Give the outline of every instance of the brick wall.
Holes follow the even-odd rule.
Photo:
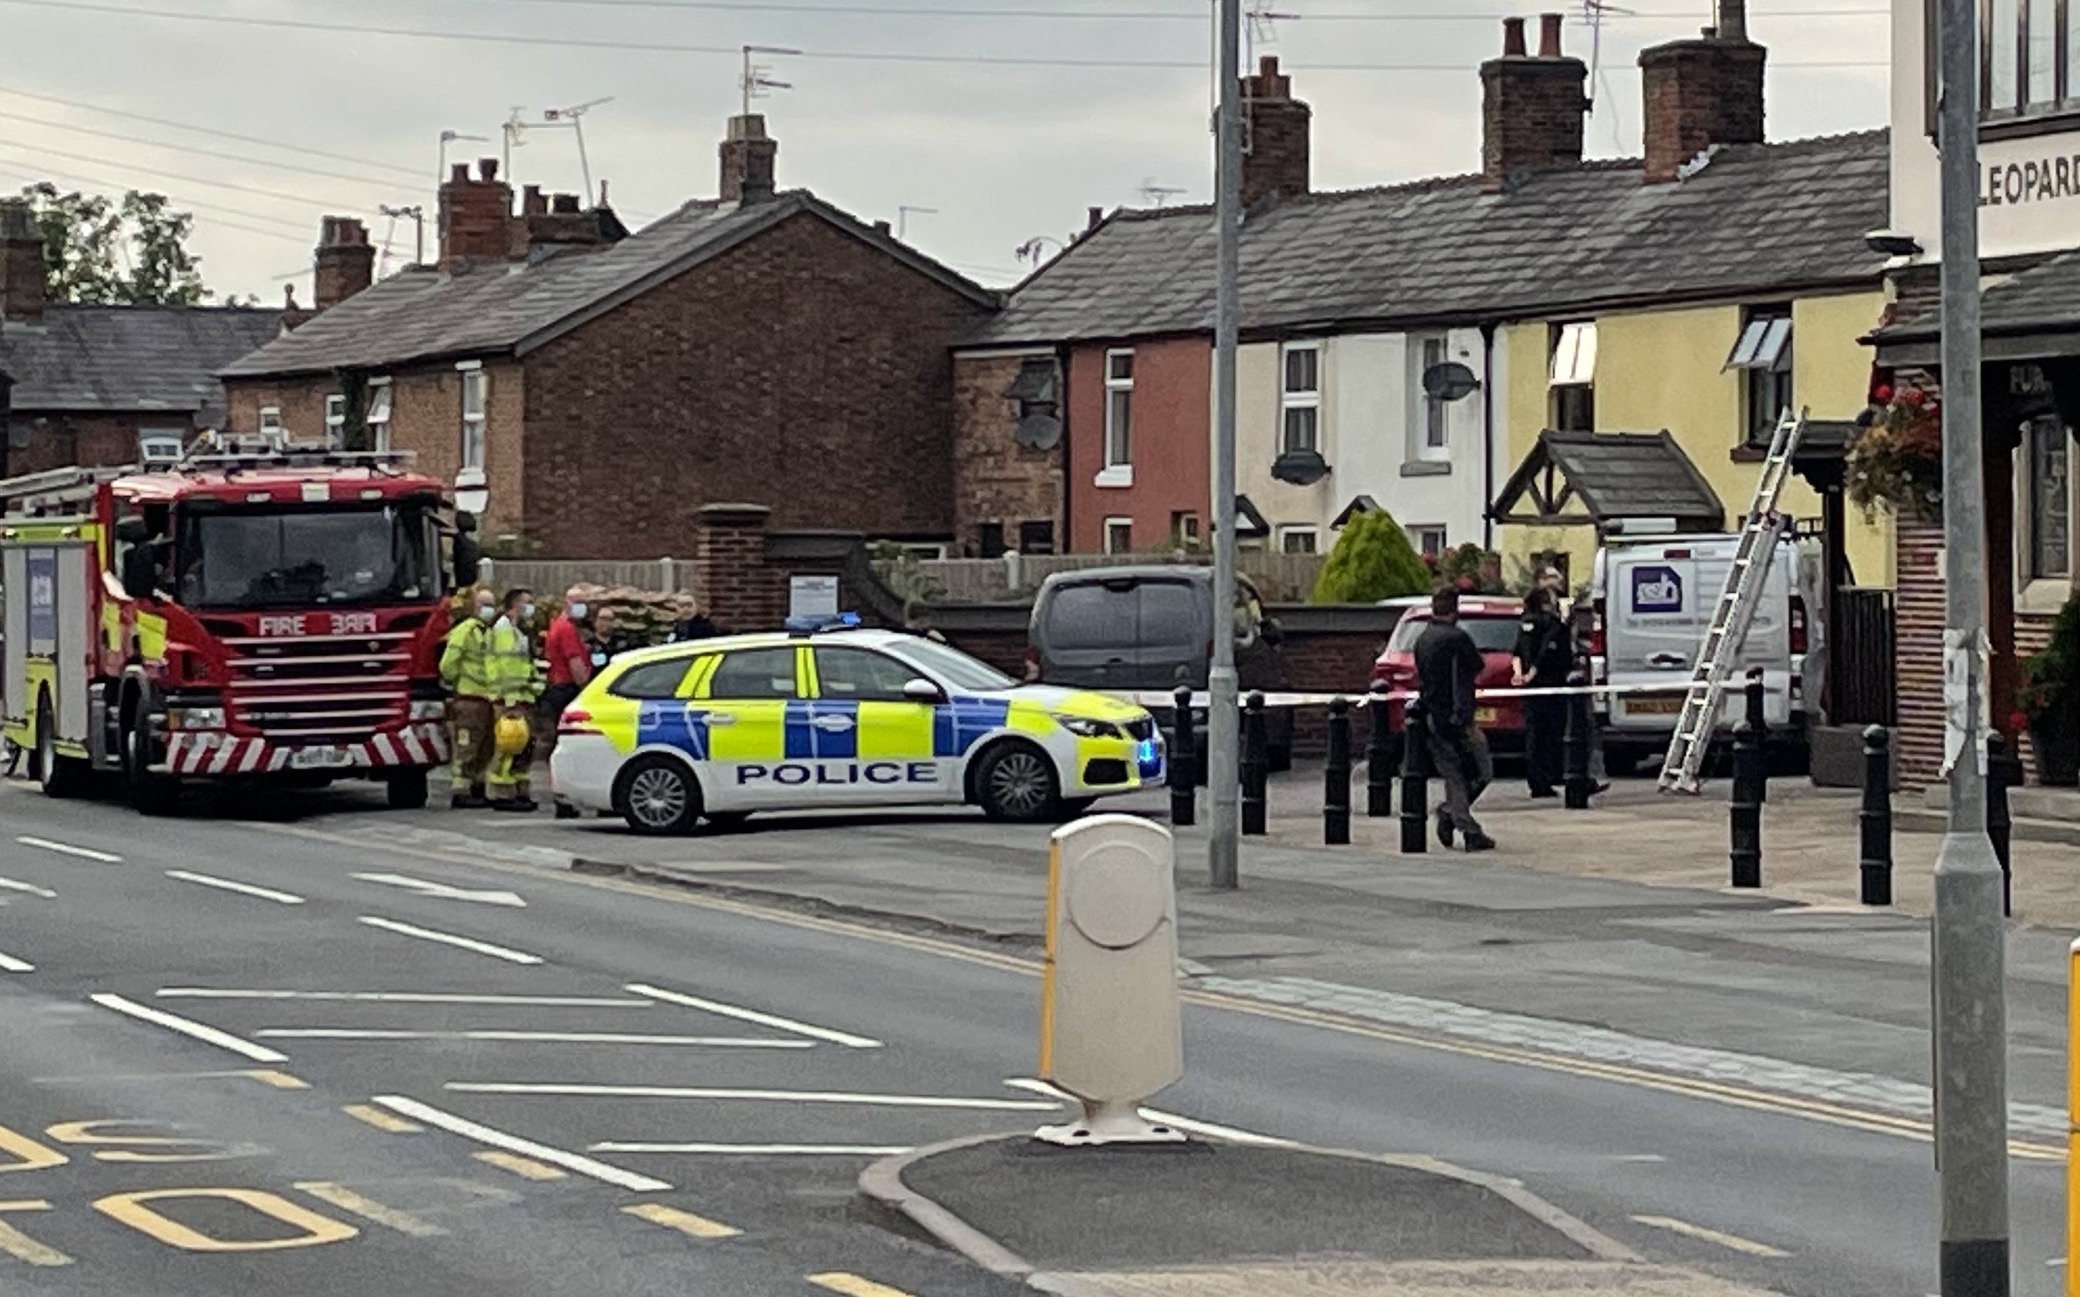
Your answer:
[[[1504,56],[1484,63],[1480,69],[1483,91],[1483,186],[1496,193],[1530,172],[1577,167],[1582,157],[1587,99],[1584,92],[1588,71],[1585,62],[1560,54],[1560,25],[1557,18],[1542,25],[1540,55],[1526,55],[1522,19],[1506,20]]]
[[[1280,73],[1276,56],[1263,56],[1257,73],[1243,78],[1243,91],[1247,150],[1243,159],[1240,179],[1241,203],[1247,208],[1268,197],[1304,194],[1309,191],[1311,107],[1291,97],[1290,77]]]
[[[1107,516],[1130,517],[1134,548],[1157,547],[1169,538],[1173,513],[1190,511],[1200,515],[1203,529],[1210,496],[1211,340],[1204,336],[1136,342],[1130,422],[1133,484],[1126,488],[1094,486],[1094,479],[1104,461],[1107,347],[1102,344],[1079,346],[1071,354],[1067,368],[1068,511],[1071,542],[1063,552],[1101,553]]]
[[[31,411],[15,411],[6,416],[4,456],[0,456],[0,476],[14,476],[76,465],[123,465],[137,462],[140,456],[139,433],[146,428],[180,429],[184,436],[192,434],[192,417],[185,413],[41,414]]]
[[[1020,523],[1045,520],[1052,525],[1056,548],[1066,547],[1063,481],[1065,447],[1040,452],[1020,446],[1014,438],[1019,403],[1003,395],[1032,355],[956,356],[953,362],[953,537],[971,553],[978,542],[980,523],[1001,523],[1007,546],[1017,549]],[[1036,353],[1043,360],[1052,353]]]
[[[1714,144],[1760,143],[1764,138],[1764,80],[1766,48],[1743,40],[1704,39],[1673,42],[1641,52],[1644,129],[1644,176],[1648,182],[1673,182],[1679,169]]]
[[[963,296],[806,212],[599,317],[527,357],[526,530],[543,555],[632,560],[682,548],[694,508],[711,501],[750,501],[769,506],[774,528],[838,528],[882,536],[944,537],[952,533],[952,337],[979,309]]]

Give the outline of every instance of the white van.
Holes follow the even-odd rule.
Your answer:
[[[1590,655],[1594,680],[1612,685],[1677,684],[1689,679],[1740,540],[1736,533],[1609,537],[1594,558]],[[1817,665],[1818,558],[1788,531],[1781,534],[1768,571],[1763,595],[1741,649],[1730,666],[1717,728],[1723,737],[1745,714],[1744,683],[1748,669],[1759,665],[1764,670],[1765,708],[1772,749],[1805,750],[1809,718],[1804,674],[1809,657]],[[1665,752],[1685,697],[1679,689],[1665,694],[1599,694],[1595,703],[1603,718],[1605,763],[1613,773],[1624,773]]]

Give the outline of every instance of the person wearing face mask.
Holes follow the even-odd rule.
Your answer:
[[[535,732],[537,755],[547,767],[556,746],[561,713],[576,699],[594,672],[594,661],[579,625],[586,620],[589,610],[583,591],[575,586],[566,592],[564,610],[551,621],[542,639],[546,664],[546,683],[539,700]],[[551,799],[557,819],[578,818],[578,808],[554,798],[553,775],[549,781]]]
[[[531,735],[536,700],[541,690],[528,631],[536,611],[531,591],[518,587],[505,594],[500,617],[493,623],[488,639],[488,657],[498,719],[514,718],[531,733],[518,751],[496,750],[486,780],[487,797],[493,810],[530,814],[539,807],[530,795],[530,777],[535,745]]]
[[[441,679],[449,694],[448,713],[453,757],[451,768],[451,807],[459,810],[487,806],[486,777],[493,748],[492,731],[496,713],[490,649],[491,629],[500,611],[491,590],[480,588],[473,593],[469,615],[458,621],[447,637],[440,665]]]

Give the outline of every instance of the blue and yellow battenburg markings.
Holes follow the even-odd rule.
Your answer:
[[[693,700],[647,700],[639,705],[635,738],[636,746],[663,745],[701,761],[724,756],[794,760],[956,757],[966,755],[982,738],[1006,726],[1012,704],[1007,700],[958,698],[924,713],[916,704],[794,699],[781,704],[778,743],[753,741],[730,753],[718,752],[719,737],[711,731],[708,718],[711,708]],[[736,703],[729,708],[738,715],[760,704]]]

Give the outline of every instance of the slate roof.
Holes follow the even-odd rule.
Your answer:
[[[1485,194],[1478,174],[1287,199],[1250,213],[1242,237],[1242,327],[1247,330],[1316,328],[1348,323],[1479,321],[1631,303],[1856,284],[1877,285],[1884,258],[1867,250],[1862,237],[1888,219],[1888,133],[1878,130],[1786,143],[1722,147],[1687,180],[1646,186],[1639,161],[1593,162],[1574,170],[1537,175],[1508,193]],[[1209,208],[1118,212],[1015,290],[1008,308],[969,336],[970,345],[1054,342],[1208,331],[1214,322],[1215,228]]]
[[[0,372],[12,381],[8,402],[12,410],[47,412],[195,412],[221,403],[221,389],[215,375],[219,369],[279,335],[282,311],[239,307],[192,307],[51,305],[36,324],[10,322],[0,327]]]
[[[696,200],[622,241],[602,247],[562,249],[534,261],[486,266],[455,275],[416,267],[379,282],[221,372],[227,378],[320,372],[343,368],[377,368],[430,359],[527,351],[803,211],[811,212],[982,303],[994,305],[998,296],[804,191],[790,191],[752,205]]]
[[[2080,330],[2080,248],[2060,254],[1985,287],[1981,297],[1982,334],[1990,335]],[[1872,338],[1882,344],[1922,342],[1940,339],[1940,304],[1919,314],[1873,331]]]
[[[1546,431],[1502,488],[1489,512],[1498,521],[1547,522],[1599,522],[1620,518],[1674,517],[1686,528],[1712,530],[1724,527],[1725,509],[1716,492],[1668,431],[1649,434]],[[1575,500],[1581,503],[1580,511],[1567,507]],[[1522,502],[1533,506],[1529,513],[1518,507]]]

